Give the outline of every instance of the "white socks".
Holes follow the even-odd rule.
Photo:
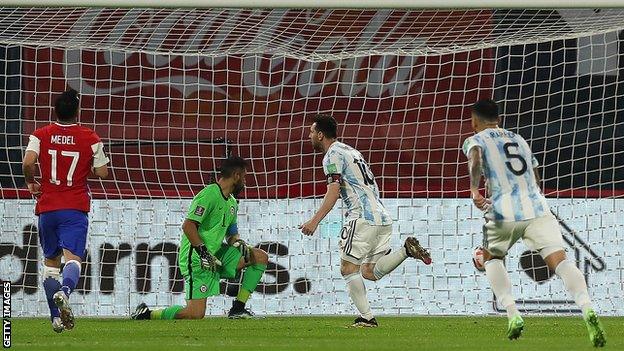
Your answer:
[[[503,261],[499,259],[493,259],[485,263],[485,267],[486,275],[493,291],[501,305],[505,307],[509,318],[519,314],[515,304],[515,300],[511,292],[511,283],[506,269],[503,264]],[[572,296],[577,304],[585,313],[592,308],[584,277],[580,270],[570,261],[564,260],[556,267],[555,272],[563,281],[566,288]]]
[[[569,260],[564,260],[556,267],[555,272],[563,281],[566,288],[572,296],[577,304],[583,311],[585,314],[591,307],[591,303],[588,292],[584,276],[578,268]]]
[[[377,280],[381,279],[382,277],[391,272],[395,269],[408,257],[406,252],[405,247],[401,247],[401,248],[393,252],[380,258],[374,266],[373,273]]]
[[[511,289],[511,283],[506,269],[501,259],[493,259],[485,262],[485,267],[486,275],[490,283],[492,289],[497,299],[500,303],[507,311],[508,318],[511,318],[519,313],[515,304],[515,299],[512,294]]]
[[[349,295],[351,299],[360,313],[362,317],[368,320],[372,319],[373,317],[368,299],[367,298],[366,291],[363,279],[359,272],[358,272],[347,275],[344,278],[347,284]]]

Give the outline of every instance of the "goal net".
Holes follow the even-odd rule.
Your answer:
[[[25,188],[20,164],[30,132],[54,120],[52,105],[60,92],[70,87],[80,91],[80,123],[94,129],[103,139],[113,173],[108,180],[88,182],[93,196],[87,253],[79,288],[72,298],[76,315],[125,316],[142,300],[152,307],[184,303],[183,282],[176,263],[182,222],[192,196],[213,180],[222,158],[233,153],[251,161],[246,190],[240,196],[239,228],[241,236],[269,253],[271,263],[249,305],[259,314],[354,314],[339,269],[338,239],[343,220],[341,203],[325,218],[314,237],[303,237],[297,227],[318,209],[325,187],[320,154],[314,153],[308,138],[311,116],[319,112],[332,113],[339,122],[339,139],[360,150],[368,161],[394,222],[393,247],[398,247],[408,235],[415,235],[433,254],[431,267],[410,260],[380,282],[366,282],[373,310],[377,314],[491,314],[499,310],[484,275],[472,268],[472,250],[482,242],[482,214],[470,203],[466,161],[460,150],[463,140],[472,134],[469,108],[478,98],[495,98],[503,109],[503,126],[526,137],[539,160],[548,202],[560,220],[568,254],[585,274],[597,311],[609,315],[624,315],[622,248],[624,244],[624,42],[619,31],[624,27],[624,10],[330,10],[0,8],[0,195],[0,278],[12,281],[13,316],[44,316],[48,313],[40,278],[42,258],[32,200]],[[539,313],[568,313],[576,309],[558,277],[552,277],[540,258],[519,243],[506,259],[521,310]],[[232,279],[221,284],[224,295],[209,300],[208,315],[224,315],[239,284]]]

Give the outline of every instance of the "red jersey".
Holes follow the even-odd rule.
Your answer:
[[[64,209],[74,209],[86,212],[90,211],[90,193],[87,184],[87,179],[92,167],[100,167],[107,164],[109,160],[104,154],[103,145],[99,137],[93,130],[76,124],[66,125],[55,123],[36,130],[31,135],[27,150],[35,151],[37,153],[41,175],[41,194],[38,198],[35,210],[35,214]]]

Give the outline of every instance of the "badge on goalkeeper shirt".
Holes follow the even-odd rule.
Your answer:
[[[194,212],[195,215],[199,216],[203,216],[204,212],[205,212],[205,208],[201,206],[197,206]]]

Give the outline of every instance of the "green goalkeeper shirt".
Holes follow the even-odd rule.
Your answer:
[[[195,222],[199,223],[198,228],[199,236],[210,252],[214,255],[221,246],[226,235],[233,235],[237,234],[237,215],[238,205],[234,197],[231,194],[227,199],[223,194],[219,185],[215,183],[206,187],[194,197],[191,204],[186,218]],[[192,248],[191,243],[183,232],[180,246],[179,263],[180,270],[183,275],[188,275],[191,268],[194,270],[201,268],[199,256]]]

